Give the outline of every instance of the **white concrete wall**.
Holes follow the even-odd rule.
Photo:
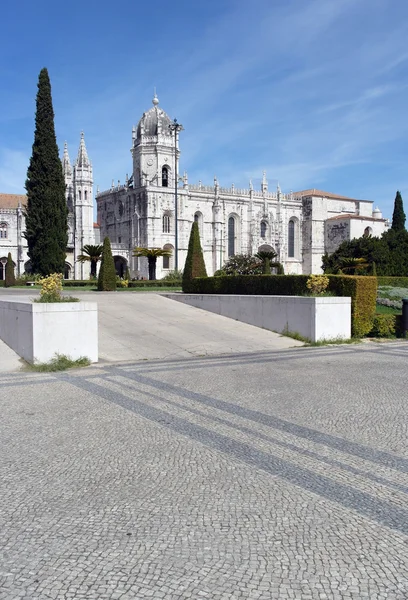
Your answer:
[[[6,301],[0,300],[0,338],[18,354],[30,363],[47,362],[53,358],[56,353],[65,355],[74,360],[84,356],[88,357],[92,362],[98,362],[98,337],[97,304],[85,302],[71,303],[39,303]]]
[[[343,297],[312,297],[243,295],[165,294],[168,298],[262,328],[281,333],[286,331],[295,332],[313,341],[342,338],[348,340],[351,336],[351,299]]]

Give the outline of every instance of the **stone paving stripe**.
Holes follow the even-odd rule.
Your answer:
[[[151,392],[143,390],[144,395],[171,405],[177,408],[205,418],[221,424],[262,440],[270,442],[280,447],[287,449],[318,461],[340,469],[345,470],[353,474],[370,480],[383,486],[397,490],[408,495],[408,486],[391,481],[385,478],[347,464],[343,462],[322,455],[317,452],[300,447],[292,443],[280,440],[273,436],[266,435],[256,429],[252,429],[223,418],[186,405],[175,402],[166,397],[165,398]],[[123,385],[121,382],[114,381],[109,375],[106,379],[119,385]],[[132,388],[129,384],[125,384],[125,386],[136,391],[134,387]]]
[[[163,383],[149,377],[139,374],[126,373],[126,377],[134,381],[143,383],[155,389],[165,392],[169,392],[205,405],[217,408],[229,413],[241,416],[249,420],[263,424],[318,443],[332,447],[346,453],[352,454],[369,461],[408,473],[408,459],[380,450],[361,445],[357,443],[284,420],[275,416],[250,409],[228,402],[210,397],[206,395],[181,388],[168,383]],[[123,374],[123,370],[112,367],[112,373]]]
[[[408,510],[394,506],[365,492],[358,491],[349,486],[335,482],[323,476],[301,467],[297,466],[253,448],[247,444],[232,439],[226,436],[211,431],[173,415],[169,415],[163,411],[152,407],[136,399],[131,400],[122,393],[117,393],[105,389],[102,384],[98,384],[65,373],[61,378],[72,385],[122,407],[140,416],[172,430],[180,434],[226,454],[233,456],[238,460],[270,474],[281,478],[312,493],[339,504],[383,525],[408,535]]]

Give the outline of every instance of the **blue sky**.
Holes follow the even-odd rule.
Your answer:
[[[400,188],[408,208],[408,2],[404,0],[185,0],[142,2],[135,0],[58,2],[47,0],[20,0],[2,7],[2,36],[0,42],[0,192],[22,193],[33,139],[36,86],[40,69],[46,66],[50,72],[59,148],[67,140],[72,161],[76,155],[82,129],[94,168],[95,188],[108,189],[112,179],[124,181],[126,172],[131,172],[131,129],[150,106],[155,85],[163,109],[181,122],[186,130],[181,134],[181,170],[187,169],[190,182],[212,183],[215,173],[223,186],[247,187],[250,177],[258,187],[265,168],[271,188],[279,182],[283,191],[316,188],[358,198],[373,200],[390,218],[396,190]]]

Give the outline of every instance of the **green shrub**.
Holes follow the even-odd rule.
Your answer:
[[[15,285],[16,281],[14,271],[14,265],[12,259],[11,254],[9,251],[5,270],[5,287],[11,287]]]
[[[105,237],[103,245],[102,258],[99,274],[98,281],[98,291],[116,291],[116,273],[114,261],[112,255],[110,241],[108,237]]]
[[[163,277],[162,277],[161,281],[170,282],[176,281],[180,283],[181,284],[183,274],[183,270],[173,270],[168,273]]]
[[[373,321],[373,326],[370,335],[374,337],[387,338],[395,336],[396,330],[396,315],[388,314],[375,314]]]
[[[239,276],[225,276],[205,278],[197,278],[190,281],[188,293],[209,294],[265,295],[301,296],[308,293],[307,284],[309,275],[241,275]],[[327,291],[337,296],[351,297],[352,325],[352,337],[362,337],[371,331],[376,306],[377,286],[377,278],[368,276],[329,275],[329,286]]]

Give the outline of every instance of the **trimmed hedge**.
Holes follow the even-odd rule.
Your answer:
[[[378,281],[378,286],[384,286],[399,287],[408,288],[408,277],[399,277],[383,276],[379,276],[377,277]]]
[[[128,286],[129,288],[160,287],[175,287],[179,288],[182,284],[181,280],[179,281],[148,280],[138,280],[136,281],[129,281]]]
[[[97,287],[97,281],[96,279],[94,280],[63,280],[63,288],[68,287]]]
[[[309,275],[241,275],[239,276],[227,276],[192,279],[188,282],[183,282],[183,292],[187,293],[206,294],[268,295],[298,296],[303,295],[308,295],[308,290],[306,285]],[[329,275],[329,286],[327,291],[331,292],[338,296],[351,297],[352,326],[352,336],[359,337],[366,335],[371,331],[376,308],[377,284],[377,277],[365,276]]]

